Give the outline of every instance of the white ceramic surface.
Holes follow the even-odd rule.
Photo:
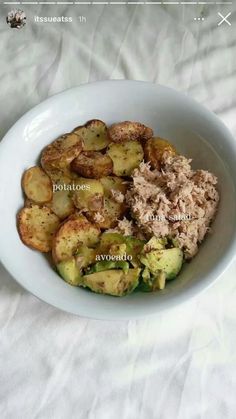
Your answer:
[[[80,86],[63,92],[46,100],[22,117],[10,130],[0,144],[0,194],[1,198],[0,211],[0,259],[9,272],[22,286],[41,299],[61,309],[82,316],[101,319],[123,319],[136,318],[156,313],[188,300],[213,283],[223,272],[232,260],[236,252],[236,142],[221,121],[212,113],[188,97],[169,88],[144,82],[128,81],[103,81]],[[16,214],[23,204],[23,197],[21,187],[21,177],[24,170],[37,162],[42,148],[57,137],[92,118],[102,119],[108,124],[123,120],[137,120],[152,127],[157,135],[169,138],[176,146],[180,153],[193,158],[193,167],[212,170],[218,177],[221,200],[219,210],[213,226],[213,231],[202,244],[198,254],[182,271],[177,280],[169,282],[165,291],[151,294],[138,292],[123,298],[97,295],[80,288],[70,287],[52,270],[45,256],[24,246],[19,238],[16,227]]]

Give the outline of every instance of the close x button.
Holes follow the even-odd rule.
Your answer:
[[[227,19],[231,16],[232,13],[230,12],[225,16],[223,16],[219,11],[218,14],[220,16],[221,20],[218,24],[218,26],[223,25],[221,24],[225,23],[230,26],[231,26],[231,22]]]

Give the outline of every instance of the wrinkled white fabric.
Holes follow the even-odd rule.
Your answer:
[[[234,419],[236,415],[235,387],[236,383],[236,265],[235,261],[218,282],[198,298],[162,315],[137,321],[109,322],[88,320],[64,313],[40,301],[21,288],[4,269],[0,268],[0,415],[1,419],[222,419]],[[22,114],[47,97],[64,89],[90,81],[113,78],[142,79],[171,86],[188,94],[219,115],[232,132],[236,135],[236,81],[236,10],[234,6],[115,6],[31,6],[23,6],[27,16],[27,24],[23,30],[12,30],[5,24],[5,16],[11,7],[1,5],[0,38],[1,67],[0,71],[1,137]],[[31,24],[34,16],[59,16],[73,16],[72,24]],[[218,27],[218,11],[231,12],[231,28],[225,23]],[[206,20],[200,23],[193,20],[202,12]],[[87,16],[87,24],[78,23],[79,15]],[[9,245],[7,237],[0,237]]]

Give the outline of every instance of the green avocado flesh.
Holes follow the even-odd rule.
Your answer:
[[[75,256],[77,264],[77,266],[81,269],[86,267],[90,265],[95,262],[96,253],[95,249],[89,248],[86,246],[82,245],[77,248],[77,250]]]
[[[61,277],[68,283],[72,285],[86,287],[96,293],[107,294],[114,296],[123,296],[129,294],[136,288],[141,291],[150,292],[164,289],[167,280],[175,279],[181,269],[183,262],[183,251],[177,247],[173,247],[167,248],[170,240],[153,237],[147,242],[131,236],[124,236],[118,233],[103,233],[96,249],[92,249],[82,245],[78,247],[74,256],[65,261],[58,263],[56,267]]]
[[[124,237],[121,234],[117,233],[104,233],[101,235],[100,242],[98,248],[100,251],[105,253],[106,252],[110,249],[111,246],[119,244],[125,243]]]
[[[142,264],[148,268],[150,272],[154,277],[159,274],[159,271],[164,271],[167,281],[175,278],[179,272],[182,266],[183,260],[183,253],[181,249],[177,248],[169,248],[171,249],[159,250],[154,250],[140,256],[140,260]]]
[[[146,266],[142,274],[142,282],[141,280],[139,289],[142,291],[147,292],[153,292],[157,290],[161,290],[165,288],[166,276],[165,272],[163,271],[159,271],[159,273],[152,277],[147,267]]]
[[[129,263],[125,261],[100,261],[102,262],[97,262],[92,268],[92,272],[90,273],[104,271],[112,269],[121,269],[126,272],[129,270]]]
[[[145,247],[147,250],[147,248],[151,249],[148,251],[157,250],[164,250],[167,243],[168,242],[166,238],[157,238],[154,236],[146,243]]]
[[[145,243],[145,241],[143,240],[141,240],[131,236],[126,236],[128,237],[125,237],[127,249],[127,254],[131,256],[132,257],[131,262],[132,266],[135,267],[135,268],[140,266],[140,260],[139,262],[138,256],[142,250]]]
[[[65,261],[58,263],[56,267],[59,273],[64,280],[71,285],[78,286],[82,284],[82,278],[81,276],[79,267],[77,265],[75,257],[71,257],[71,258]]]
[[[132,266],[136,268],[140,266],[140,262],[137,256],[141,251],[145,243],[145,240],[140,240],[134,237],[130,236],[124,236],[118,233],[103,233],[97,251],[98,254],[107,254],[119,256],[125,255],[132,258],[129,259]]]
[[[130,293],[138,286],[139,280],[140,269],[130,269],[126,273],[121,270],[108,270],[106,271],[93,273],[89,275],[85,275],[83,278],[83,286],[87,287],[94,292],[104,294],[108,294],[114,296],[122,296],[126,295]]]

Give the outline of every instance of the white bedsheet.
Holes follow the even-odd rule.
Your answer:
[[[112,322],[86,320],[62,312],[40,301],[21,288],[1,266],[0,270],[0,337],[0,419],[197,419],[236,419],[236,399],[235,395],[236,377],[236,263],[234,262],[217,284],[195,300],[160,316],[136,321]],[[3,20],[10,6],[1,6],[0,35],[1,64],[0,69],[0,137],[27,110],[50,95],[75,85],[89,81],[111,78],[123,78],[147,80],[171,86],[192,96],[219,115],[236,136],[236,80],[236,6],[135,6],[83,6],[79,9],[73,6],[22,6],[27,14],[27,26],[21,31],[11,30]],[[61,16],[73,16],[72,24],[32,25],[29,21],[36,16]],[[224,23],[218,27],[218,10],[225,14],[232,10],[231,27]],[[205,14],[205,21],[200,23],[193,19],[201,13]],[[87,17],[87,24],[78,24],[78,15]],[[10,247],[6,237],[0,237]],[[153,8],[158,7],[158,14]]]

